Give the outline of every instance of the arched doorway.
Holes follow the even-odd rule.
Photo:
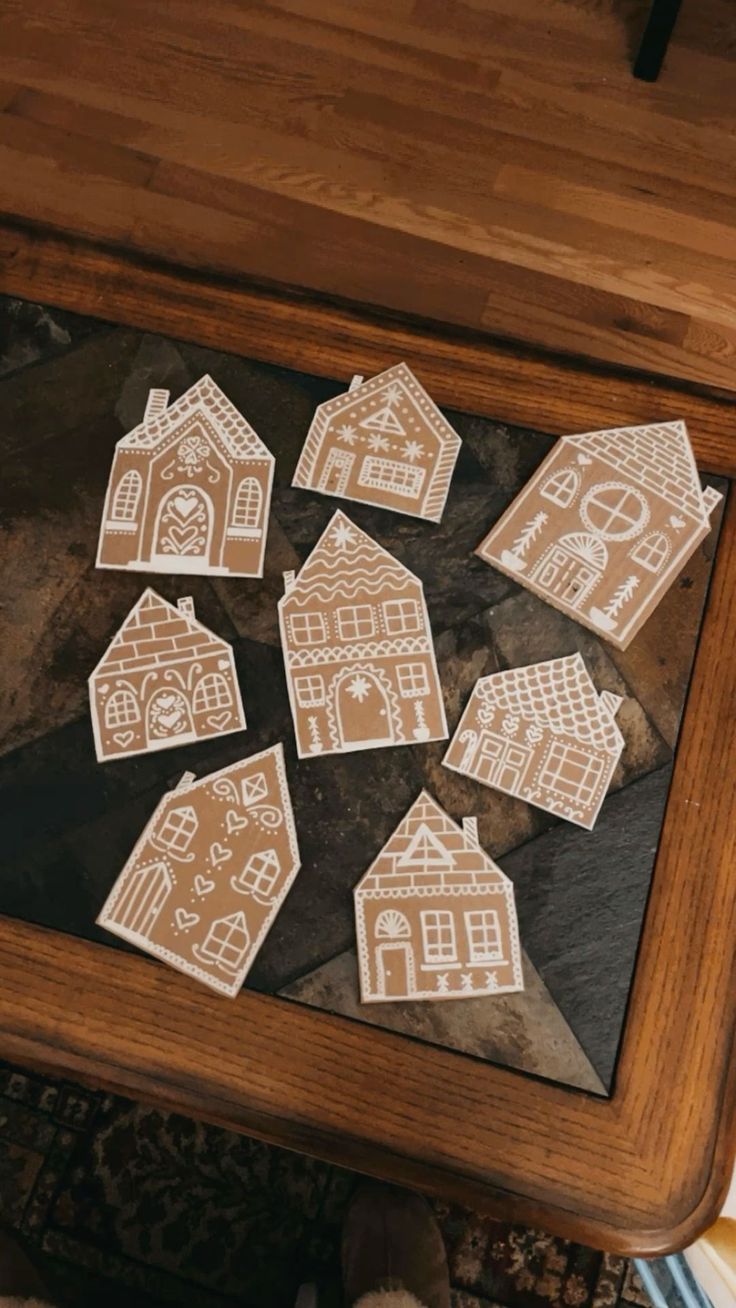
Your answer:
[[[184,571],[189,572],[204,571],[210,563],[214,515],[212,502],[208,494],[198,486],[175,486],[163,496],[159,505],[154,529],[151,562],[169,572]]]
[[[357,669],[340,675],[335,692],[335,707],[337,726],[341,747],[346,750],[365,748],[393,743],[394,736],[388,695],[376,673],[370,670]]]
[[[148,747],[153,748],[182,744],[196,739],[189,702],[183,692],[176,688],[161,687],[154,692],[148,703],[146,715],[146,732]]]

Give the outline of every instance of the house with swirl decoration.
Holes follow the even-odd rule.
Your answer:
[[[285,593],[279,603],[279,618],[288,689],[299,757],[307,758],[315,755],[446,739],[447,729],[430,624],[421,580],[338,510],[299,571],[284,573]]]
[[[206,375],[170,404],[168,390],[151,389],[142,422],[117,442],[105,501],[98,548],[97,567],[171,573],[262,577],[275,457],[211,377]]]

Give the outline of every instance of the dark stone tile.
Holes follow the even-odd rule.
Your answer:
[[[563,823],[503,857],[503,869],[514,881],[521,937],[531,959],[605,1085],[611,1085],[631,979],[672,770],[667,766],[606,799],[593,833]]]
[[[102,321],[54,308],[50,308],[5,296],[0,296],[0,376],[7,375],[58,354],[68,351],[91,335],[116,330]]]

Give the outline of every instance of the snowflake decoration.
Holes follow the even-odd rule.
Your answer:
[[[439,993],[449,993],[449,974],[438,974],[436,978],[436,987]]]
[[[357,438],[357,432],[356,428],[348,424],[343,424],[343,426],[338,429],[338,436],[344,443],[350,446],[355,445]]]
[[[492,991],[497,990],[499,985],[497,975],[495,971],[488,971],[485,975],[485,984],[486,988]]]
[[[464,991],[471,991],[474,989],[473,976],[472,972],[461,974],[461,986]]]
[[[424,448],[422,444],[415,440],[410,440],[405,443],[403,452],[403,456],[411,462],[415,462],[424,453]]]
[[[347,687],[348,693],[361,704],[370,692],[371,687],[366,678],[360,675],[356,674]]]
[[[385,390],[385,400],[388,405],[398,402],[402,394],[400,386],[394,382]]]
[[[333,531],[331,538],[332,544],[341,550],[354,543],[356,538],[354,529],[348,523],[344,522],[338,524]]]
[[[387,451],[390,447],[390,444],[386,437],[378,433],[369,436],[368,445],[371,450],[375,452]]]

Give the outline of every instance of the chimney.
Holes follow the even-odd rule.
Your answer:
[[[349,386],[349,391],[353,391],[363,384],[364,378],[362,375],[357,374],[353,376]]]
[[[285,593],[289,592],[293,586],[295,581],[295,570],[288,570],[283,573],[283,576]]]
[[[615,716],[624,698],[606,690],[600,693],[600,701],[604,708],[610,713],[611,717]]]
[[[196,779],[196,774],[192,772],[187,771],[181,777],[175,789],[176,793],[179,793],[188,789],[193,784]]]
[[[162,415],[167,408],[170,396],[169,390],[154,388],[149,391],[145,409],[144,421],[147,421],[158,418]]]
[[[721,493],[709,486],[703,489],[703,504],[707,514],[710,516],[715,508],[721,501],[723,497]]]
[[[180,597],[177,601],[177,609],[184,615],[193,619],[195,618],[195,610],[193,598],[189,595],[184,597]]]
[[[479,847],[479,839],[477,818],[472,816],[467,816],[462,819],[463,832],[467,841],[477,847]]]

